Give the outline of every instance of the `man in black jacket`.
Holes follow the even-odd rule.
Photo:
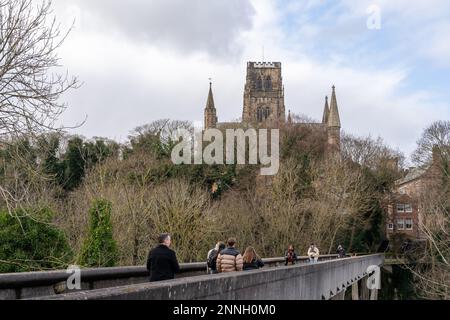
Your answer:
[[[150,282],[162,281],[166,280],[170,280],[174,279],[176,273],[180,273],[180,268],[174,251],[170,249],[171,243],[171,238],[170,234],[162,234],[158,237],[159,245],[150,251],[147,262],[147,269],[150,273]]]

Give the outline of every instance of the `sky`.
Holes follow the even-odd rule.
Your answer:
[[[331,95],[331,87],[335,84],[343,131],[358,136],[382,137],[388,145],[409,155],[414,149],[423,130],[435,120],[450,120],[450,2],[446,0],[246,0],[94,0],[66,0],[54,2],[55,15],[65,29],[74,24],[72,32],[59,52],[63,69],[79,77],[82,87],[65,95],[62,99],[69,105],[61,120],[65,126],[73,126],[87,120],[82,126],[69,132],[87,137],[105,137],[124,142],[135,127],[163,118],[202,122],[209,86],[209,78],[212,78],[215,102],[220,123],[235,120],[242,115],[243,94],[247,61],[282,61],[286,108],[294,113],[321,120],[325,96]]]

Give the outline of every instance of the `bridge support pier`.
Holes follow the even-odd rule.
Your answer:
[[[378,291],[377,289],[374,289],[370,290],[370,300],[378,300]]]
[[[356,281],[352,284],[352,300],[357,301],[355,300],[359,300],[359,283],[360,282]]]
[[[366,301],[366,300],[370,300],[370,291],[367,285],[368,276],[367,276],[361,279],[361,300]]]

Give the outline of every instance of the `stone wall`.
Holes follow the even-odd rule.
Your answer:
[[[100,300],[200,300],[313,300],[330,299],[340,294],[354,283],[367,276],[367,270],[369,266],[381,266],[384,262],[384,255],[380,254],[320,262],[316,264],[299,264],[294,266],[262,269],[261,270],[214,275],[207,275],[154,283],[149,283],[81,292],[50,297],[52,299]]]

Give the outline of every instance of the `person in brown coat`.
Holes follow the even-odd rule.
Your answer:
[[[217,271],[220,273],[240,271],[243,271],[243,258],[239,251],[235,248],[236,242],[235,238],[230,238],[227,242],[228,247],[220,252],[216,262],[217,266]]]

